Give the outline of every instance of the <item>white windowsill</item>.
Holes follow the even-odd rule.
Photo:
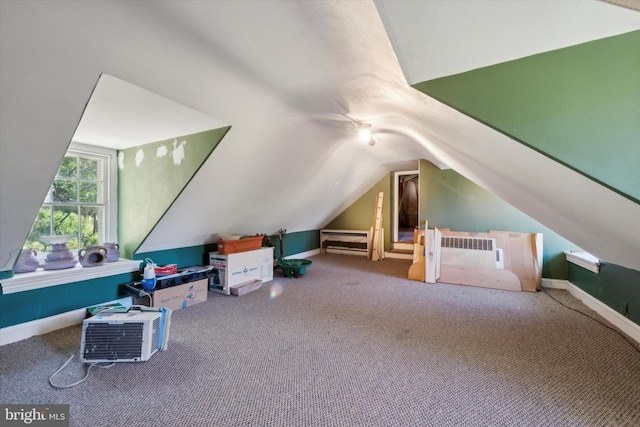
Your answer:
[[[93,267],[83,267],[79,264],[72,268],[57,270],[45,270],[41,268],[33,272],[27,273],[15,274],[14,277],[6,279],[0,279],[0,284],[2,288],[2,294],[8,294],[37,289],[69,283],[93,279],[138,271],[141,261],[134,261],[125,259],[121,259],[117,261]]]
[[[575,264],[586,269],[595,273],[599,273],[599,259],[590,254],[586,252],[572,252],[564,251],[567,261]]]

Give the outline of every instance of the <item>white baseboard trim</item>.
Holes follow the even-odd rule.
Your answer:
[[[285,256],[284,259],[302,259],[310,257],[315,255],[320,254],[320,249],[316,249],[312,250],[288,256]]]
[[[625,317],[610,307],[573,284],[567,280],[547,279],[542,278],[542,287],[553,289],[562,289],[566,290],[588,307],[593,310],[620,330],[640,344],[640,326]]]
[[[86,307],[52,316],[7,327],[0,329],[0,346],[27,339],[33,336],[40,335],[77,324],[82,323],[86,316]],[[129,307],[132,303],[132,297],[127,297],[109,302],[103,304],[118,303]]]
[[[542,278],[542,286],[546,288],[553,289],[561,289],[568,290],[566,285],[571,285],[573,286],[570,282],[566,280],[552,279]]]
[[[386,252],[385,250],[385,258],[403,259],[407,259],[412,260],[413,258],[413,254],[409,254],[390,252]]]

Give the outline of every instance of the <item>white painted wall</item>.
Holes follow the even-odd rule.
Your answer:
[[[597,0],[519,0],[515,1],[495,0],[470,1],[466,0],[436,0],[422,1],[400,0],[374,0],[409,83],[414,84],[532,55],[640,29],[640,13]]]

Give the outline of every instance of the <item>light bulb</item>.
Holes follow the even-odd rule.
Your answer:
[[[372,133],[370,129],[366,128],[361,128],[358,133],[359,134],[359,138],[363,141],[369,141],[372,137]]]

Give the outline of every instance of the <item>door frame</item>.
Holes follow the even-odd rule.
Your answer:
[[[396,249],[413,250],[413,243],[398,243],[398,210],[399,182],[400,176],[407,175],[416,175],[420,176],[419,170],[406,170],[404,171],[397,171],[393,172],[393,192],[392,190],[393,200],[391,207],[392,211],[392,237],[391,241],[392,249]],[[421,190],[418,185],[418,218],[420,218],[419,214],[420,208],[420,202],[419,204]]]

